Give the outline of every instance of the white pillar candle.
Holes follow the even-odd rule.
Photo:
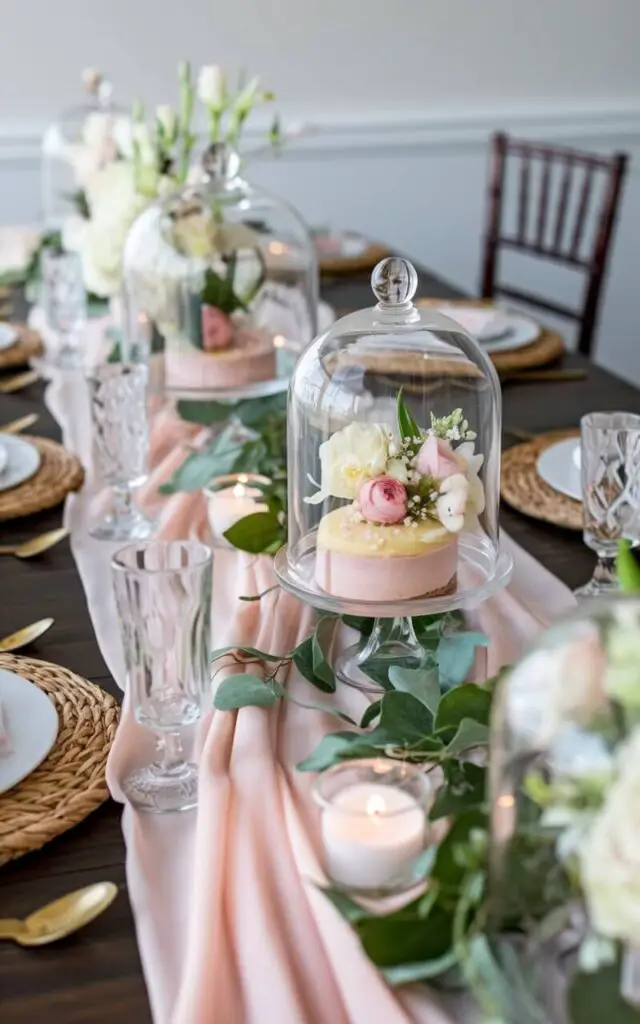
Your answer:
[[[400,788],[368,782],[350,784],[332,796],[331,802],[326,805],[322,817],[322,836],[325,850],[327,871],[332,880],[347,889],[366,891],[387,890],[410,883],[412,865],[425,846],[426,818],[425,810],[411,794]]]
[[[229,478],[229,485],[218,490],[207,489],[208,509],[208,518],[214,541],[219,544],[228,547],[232,547],[224,537],[224,533],[239,520],[257,512],[264,512],[268,510],[268,506],[263,502],[258,501],[262,493],[259,488],[251,485],[251,476],[239,473],[236,477]],[[253,480],[260,480],[264,483],[266,479],[254,477]]]

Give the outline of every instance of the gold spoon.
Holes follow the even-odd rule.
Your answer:
[[[63,527],[42,534],[21,543],[13,545],[0,545],[0,555],[13,555],[19,558],[26,559],[40,554],[48,550],[68,535],[68,529]]]
[[[50,629],[54,622],[54,618],[44,618],[26,626],[5,637],[0,640],[0,653],[5,653],[17,650],[31,643],[37,639]]]
[[[24,919],[10,918],[0,920],[0,939],[10,939],[23,946],[40,946],[59,940],[78,930],[93,920],[109,907],[117,895],[118,887],[112,882],[100,882],[72,892],[40,908]]]
[[[10,434],[17,434],[35,424],[39,418],[37,413],[31,413],[12,421],[0,427],[0,432]]]
[[[11,393],[19,390],[39,380],[39,373],[35,370],[29,370],[5,380],[0,381],[0,393]]]

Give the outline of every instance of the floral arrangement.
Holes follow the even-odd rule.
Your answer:
[[[456,533],[483,511],[485,502],[483,487],[478,475],[483,463],[483,454],[475,454],[475,435],[459,408],[446,417],[431,416],[431,426],[425,431],[420,429],[407,408],[400,391],[397,401],[397,429],[382,425],[355,422],[335,433],[320,446],[321,479],[318,492],[304,500],[315,505],[331,497],[353,500],[354,517],[379,525],[415,525],[428,519],[440,522],[448,531]]]
[[[246,121],[257,106],[274,100],[273,93],[263,89],[258,78],[240,80],[234,89],[230,86],[221,68],[211,65],[201,68],[194,85],[190,64],[184,60],[179,66],[179,97],[177,109],[167,103],[157,106],[151,118],[146,119],[142,105],[136,102],[131,117],[117,116],[108,110],[91,112],[85,123],[80,142],[57,154],[72,165],[76,186],[74,197],[77,212],[63,226],[60,242],[64,250],[81,252],[86,286],[89,295],[109,300],[120,292],[124,241],[134,220],[151,200],[169,194],[186,182],[192,172],[191,161],[197,138],[193,125],[196,99],[200,101],[207,118],[209,141],[237,145]],[[269,142],[274,147],[281,142],[279,120],[275,118],[269,132]],[[102,77],[95,71],[84,72],[94,92]]]

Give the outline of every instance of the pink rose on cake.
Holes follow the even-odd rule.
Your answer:
[[[227,347],[233,339],[234,331],[231,319],[217,307],[204,304],[202,308],[202,329],[203,349],[207,352],[216,351]]]
[[[364,482],[359,489],[355,503],[365,520],[371,523],[383,525],[390,525],[402,522],[407,514],[407,508],[408,498],[406,489],[398,480],[390,476],[382,476],[375,479]]]
[[[456,459],[456,455],[448,442],[433,435],[429,435],[421,446],[416,458],[415,468],[421,475],[433,477],[436,481],[443,480],[455,474],[459,474],[461,470],[460,462]]]

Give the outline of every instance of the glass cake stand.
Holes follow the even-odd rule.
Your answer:
[[[335,597],[321,590],[315,580],[316,539],[314,533],[304,540],[304,550],[298,550],[291,559],[287,544],[275,556],[275,572],[280,585],[299,599],[321,611],[355,619],[365,618],[373,621],[371,632],[337,656],[332,667],[337,678],[342,682],[368,692],[383,692],[385,688],[367,672],[367,666],[376,665],[376,675],[395,665],[413,669],[432,665],[434,648],[422,629],[417,631],[413,620],[418,617],[444,616],[443,629],[454,628],[454,616],[447,617],[446,613],[473,610],[507,585],[513,573],[513,558],[504,551],[495,552],[490,540],[477,533],[462,533],[458,539],[458,585],[455,592],[445,595],[382,603],[375,601],[353,601]]]

